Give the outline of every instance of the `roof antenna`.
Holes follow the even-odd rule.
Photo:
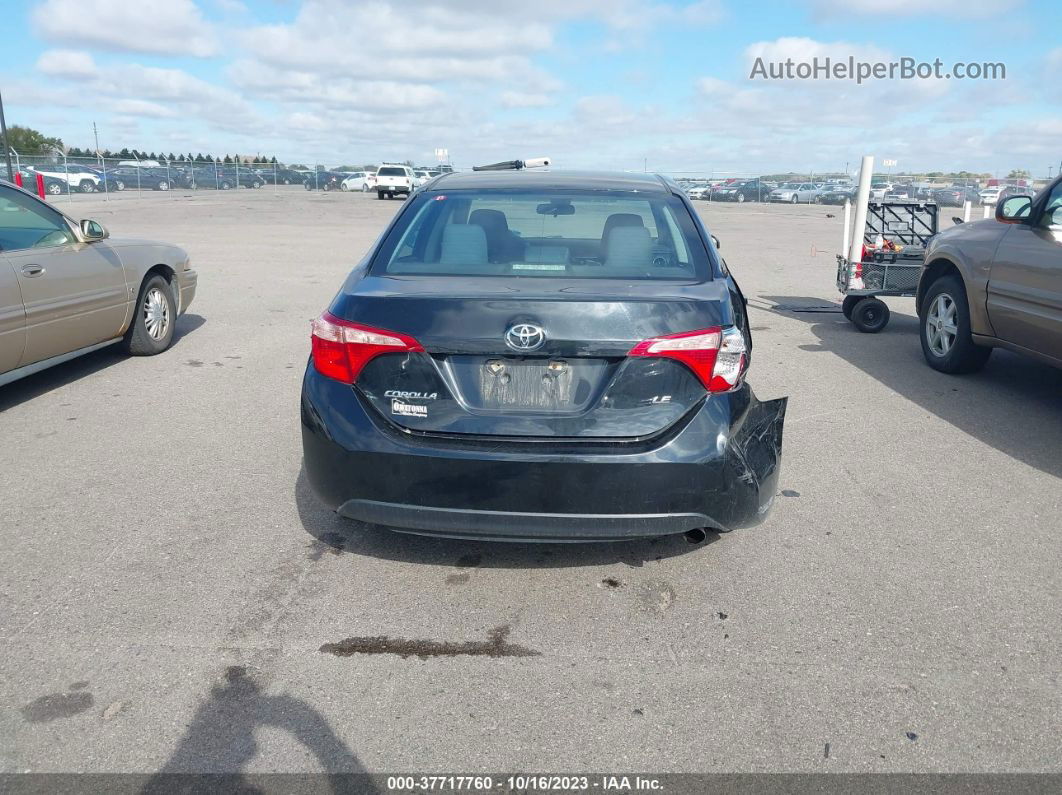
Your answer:
[[[549,167],[551,164],[551,159],[547,157],[542,157],[525,160],[517,160],[507,161],[481,166],[474,166],[472,170],[477,171],[512,170],[519,170],[527,168],[532,168]]]

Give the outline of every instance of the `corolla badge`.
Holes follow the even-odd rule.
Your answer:
[[[519,351],[531,351],[536,350],[544,344],[546,337],[544,329],[534,324],[520,323],[510,327],[505,335],[505,341],[510,348]]]

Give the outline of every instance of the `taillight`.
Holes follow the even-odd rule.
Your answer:
[[[637,344],[628,355],[671,358],[681,362],[692,370],[709,392],[718,393],[732,391],[740,385],[747,366],[747,350],[742,332],[735,327],[715,328],[706,329],[649,339]]]
[[[367,363],[377,356],[390,353],[414,352],[423,351],[423,347],[412,337],[400,333],[388,331],[346,321],[325,312],[313,321],[311,342],[314,366],[321,374],[347,384],[353,384]]]

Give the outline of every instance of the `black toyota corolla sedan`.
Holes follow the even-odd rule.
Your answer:
[[[322,502],[344,517],[415,533],[514,540],[605,540],[726,529],[754,524],[766,514],[777,488],[786,398],[760,403],[745,381],[753,349],[743,296],[696,213],[678,185],[654,175],[525,170],[442,174],[413,195],[312,327],[312,353],[304,378],[301,405],[305,472]]]

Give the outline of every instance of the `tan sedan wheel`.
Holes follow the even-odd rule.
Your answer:
[[[123,341],[127,352],[133,355],[155,355],[165,350],[172,342],[176,317],[176,308],[171,287],[161,275],[153,274],[143,284],[138,299],[133,320]]]

